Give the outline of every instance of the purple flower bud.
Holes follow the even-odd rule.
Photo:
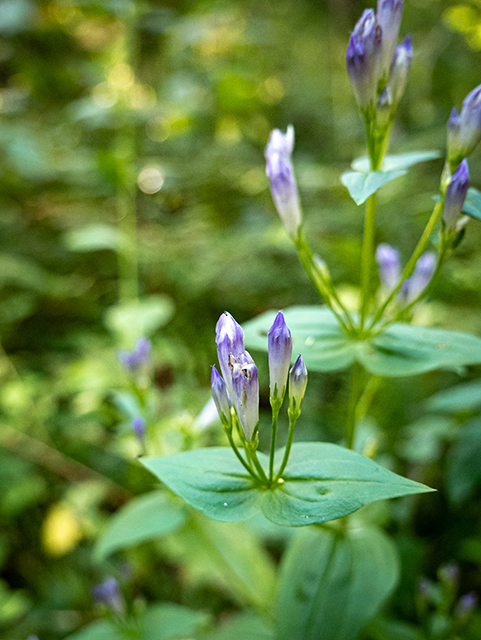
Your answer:
[[[471,592],[461,597],[457,604],[455,611],[455,617],[465,621],[476,607],[478,602],[478,597],[475,592]]]
[[[222,423],[230,423],[230,408],[228,396],[225,382],[216,369],[215,364],[212,366],[211,387],[213,399],[216,406],[219,417]]]
[[[466,96],[459,116],[454,107],[447,124],[448,155],[451,165],[456,165],[471,154],[481,138],[481,84]]]
[[[378,0],[377,5],[377,19],[382,31],[382,70],[383,76],[387,79],[389,75],[393,58],[394,51],[397,44],[402,16],[403,6],[403,0]]]
[[[266,174],[269,179],[271,192],[276,208],[287,231],[293,238],[297,238],[299,228],[301,224],[301,216],[296,183],[294,176],[291,155],[294,144],[294,128],[289,124],[285,135],[278,129],[274,129],[271,133],[265,150],[266,166]]]
[[[289,373],[289,413],[297,417],[301,411],[302,403],[305,393],[307,385],[308,375],[306,367],[300,354]]]
[[[123,614],[125,610],[125,607],[119,584],[115,578],[109,577],[102,583],[95,585],[92,591],[93,598],[95,602],[108,606],[112,611],[118,614]]]
[[[287,384],[287,380],[292,352],[292,340],[290,331],[286,324],[282,311],[279,311],[268,333],[268,351],[270,382],[270,392],[271,400],[283,400]]]
[[[411,41],[411,36],[408,35],[403,42],[403,43],[395,47],[388,84],[392,103],[394,108],[397,108],[405,89],[407,78],[411,65],[413,51]]]
[[[134,347],[131,351],[123,350],[118,353],[118,360],[123,367],[130,373],[136,373],[142,366],[150,363],[152,347],[151,343],[147,338],[143,337],[136,341]]]
[[[146,423],[145,419],[141,416],[135,416],[132,421],[132,429],[135,435],[142,446],[146,445],[145,444]]]
[[[457,222],[461,214],[469,186],[469,174],[467,160],[464,159],[455,172],[446,190],[443,213],[443,218],[448,232],[455,230]]]
[[[434,583],[426,577],[420,577],[418,581],[417,588],[419,595],[423,600],[428,601],[431,599],[431,594],[433,589]]]
[[[434,252],[425,252],[419,259],[416,264],[413,274],[410,279],[404,281],[402,293],[403,293],[408,304],[416,299],[424,290],[428,285],[434,273],[436,265],[436,256]]]
[[[39,640],[38,636],[34,635],[30,635],[27,639],[28,640]]]
[[[459,566],[455,562],[451,562],[445,565],[444,565],[439,568],[438,575],[439,579],[449,585],[453,586],[457,584],[459,580],[460,574]]]
[[[250,442],[259,420],[259,395],[258,372],[257,368],[252,358],[247,351],[236,357],[231,354],[230,359],[230,366],[232,373],[233,399],[240,423],[245,435],[246,439]]]
[[[241,327],[234,319],[231,314],[226,311],[220,317],[216,325],[216,339],[218,359],[222,375],[227,387],[230,396],[233,396],[231,371],[229,367],[229,358],[230,354],[237,356],[244,352],[244,333]]]
[[[400,256],[398,250],[386,243],[380,243],[376,250],[376,259],[379,269],[379,274],[382,285],[386,293],[390,293],[394,288],[398,281],[400,276]]]
[[[382,31],[373,9],[365,10],[352,32],[346,52],[346,64],[349,77],[356,101],[362,110],[377,102],[377,92],[378,84],[382,74]]]

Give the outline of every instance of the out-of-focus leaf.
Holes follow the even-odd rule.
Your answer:
[[[481,407],[481,381],[476,381],[460,384],[436,393],[426,401],[426,408],[430,411],[439,411],[451,413],[466,412],[474,411]]]
[[[174,303],[167,295],[154,295],[142,298],[137,302],[132,302],[121,304],[109,308],[105,317],[105,324],[112,332],[117,334],[124,343],[131,343],[137,338],[143,336],[150,336],[156,331],[170,320],[174,313]]]
[[[30,28],[35,15],[35,8],[33,2],[26,0],[0,0],[0,34],[7,36],[22,32]]]
[[[341,176],[341,180],[343,184],[348,190],[352,198],[357,205],[364,203],[369,197],[376,192],[385,184],[406,174],[406,170],[399,170],[395,171],[381,171],[371,172],[367,174],[356,171],[346,171]]]
[[[384,157],[381,168],[383,172],[406,169],[419,163],[438,158],[441,156],[441,151],[432,150],[428,151],[409,152],[397,154],[389,154]],[[366,173],[370,173],[370,161],[367,155],[357,158],[352,162],[351,166],[354,171],[358,171]]]
[[[117,251],[123,240],[123,236],[119,229],[106,224],[91,224],[68,232],[65,237],[66,246],[72,251],[85,252],[103,250],[110,250]]]
[[[75,633],[68,636],[65,640],[127,640],[125,635],[120,628],[116,626],[109,621],[105,620],[100,620],[92,623],[81,629]],[[138,635],[133,639],[138,640]]]
[[[448,453],[447,458],[446,481],[448,494],[451,500],[456,504],[461,503],[473,494],[474,490],[480,486],[481,482],[481,420],[475,419],[463,427],[458,437]]]
[[[219,628],[206,636],[206,640],[274,640],[274,630],[270,624],[263,619],[256,615],[251,613],[245,613],[236,616],[230,619]]]

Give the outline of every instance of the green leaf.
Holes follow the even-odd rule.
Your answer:
[[[164,640],[185,638],[189,637],[198,632],[201,627],[205,626],[210,617],[205,613],[192,610],[180,605],[163,603],[149,607],[142,617],[140,622],[141,626],[140,640]]]
[[[385,184],[406,174],[406,170],[397,170],[395,171],[381,171],[371,172],[367,174],[362,172],[354,171],[346,171],[341,176],[341,181],[348,190],[352,198],[357,205],[364,203],[370,195],[374,194],[381,187]]]
[[[369,623],[368,628],[369,637],[371,637],[375,640],[426,640],[425,636],[420,628],[410,623],[378,617],[376,617]]]
[[[250,518],[260,510],[270,521],[283,526],[301,526],[318,522],[324,522],[342,517],[373,501],[431,491],[428,487],[397,475],[381,467],[371,460],[353,451],[328,443],[311,442],[293,444],[289,461],[283,476],[284,482],[268,489],[258,484],[245,472],[231,449],[216,447],[185,452],[166,457],[144,458],[140,462],[192,506],[214,519],[227,522],[236,522]],[[259,460],[267,471],[268,458],[259,452]],[[277,456],[278,461],[282,460],[283,453],[282,449]]]
[[[475,188],[472,187],[468,189],[467,196],[465,200],[463,208],[463,212],[470,216],[479,220],[481,220],[481,193]]]
[[[453,413],[475,411],[481,407],[481,381],[478,380],[467,383],[457,385],[451,388],[442,390],[429,398],[426,403],[426,408],[431,411],[439,411]]]
[[[117,251],[122,243],[125,242],[124,237],[118,229],[110,225],[98,223],[84,226],[77,229],[70,230],[65,237],[65,242],[70,251],[85,252],[103,250],[110,250]]]
[[[115,552],[170,533],[184,525],[186,520],[186,515],[184,505],[175,503],[164,491],[156,491],[133,499],[124,507],[110,518],[106,531],[101,535],[96,544],[95,553],[96,558],[100,560]]]
[[[68,636],[65,640],[126,640],[126,637],[119,627],[116,626],[109,621],[105,620],[98,620],[84,627],[75,633]]]
[[[291,307],[284,311],[285,320],[292,333],[294,355],[301,353],[307,368],[314,371],[333,371],[343,369],[357,361],[373,374],[389,377],[413,375],[441,368],[455,370],[462,366],[481,363],[481,338],[468,334],[433,328],[420,327],[403,323],[392,324],[384,332],[373,337],[360,340],[348,337],[340,328],[332,312],[327,307]],[[245,343],[248,348],[267,350],[267,332],[275,317],[275,311],[269,311],[244,324],[245,336]]]
[[[344,534],[338,531],[311,527],[297,532],[282,564],[276,616],[277,640],[354,640],[393,590],[398,580],[399,566],[395,548],[387,536],[375,528],[355,529]]]
[[[267,622],[255,614],[251,613],[245,613],[236,616],[229,620],[220,627],[206,637],[206,640],[274,640],[274,630]]]
[[[112,332],[117,334],[124,343],[129,343],[141,336],[150,336],[161,327],[165,325],[172,317],[174,313],[174,304],[170,297],[163,295],[153,295],[134,301],[120,304],[110,307],[107,312],[105,318],[105,324]]]
[[[461,432],[458,438],[449,451],[447,458],[446,481],[448,495],[453,502],[458,504],[461,503],[471,496],[481,483],[481,467],[480,463],[481,455],[481,420],[478,418],[471,421],[463,427]]]
[[[386,155],[381,166],[382,171],[387,171],[407,169],[408,168],[419,163],[438,158],[441,156],[441,151],[432,150],[430,151],[406,152],[406,153]],[[368,173],[370,172],[370,161],[368,156],[363,156],[354,160],[351,165],[353,170]]]

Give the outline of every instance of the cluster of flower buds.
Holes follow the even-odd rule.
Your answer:
[[[266,174],[269,179],[271,192],[276,208],[289,235],[295,240],[298,235],[302,220],[296,183],[294,176],[291,156],[294,146],[294,126],[289,125],[285,134],[278,129],[274,129],[271,133],[265,150],[266,166]]]
[[[214,365],[212,369],[211,387],[214,401],[223,426],[229,432],[232,428],[231,400],[247,442],[252,441],[257,429],[259,418],[259,391],[258,370],[251,356],[244,348],[244,333],[240,326],[229,313],[225,311],[216,324],[216,343],[221,376]],[[307,383],[307,371],[300,355],[293,367],[289,370],[292,352],[292,341],[290,332],[285,322],[283,314],[279,312],[268,334],[268,339],[271,404],[279,409],[285,395],[289,380],[289,411],[295,411],[296,418],[299,415]]]
[[[436,256],[434,252],[426,252],[418,259],[412,276],[404,281],[398,297],[399,301],[403,306],[411,303],[416,300],[427,287],[434,273],[436,265]],[[380,280],[385,293],[387,295],[396,287],[401,275],[400,255],[397,249],[385,243],[381,243],[376,250],[376,260],[378,264]]]
[[[377,108],[393,116],[404,92],[407,76],[411,65],[412,53],[411,39],[409,35],[401,44],[397,44],[403,8],[403,0],[378,0],[377,13],[372,9],[365,10],[351,34],[346,53],[346,66],[355,98],[361,110]]]

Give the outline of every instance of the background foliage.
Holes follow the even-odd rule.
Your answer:
[[[197,418],[209,396],[210,363],[216,362],[212,329],[220,313],[227,308],[240,323],[266,310],[317,301],[274,210],[265,179],[263,151],[270,129],[293,123],[296,129],[295,161],[308,233],[349,301],[357,298],[362,216],[338,178],[354,157],[364,154],[364,139],[343,63],[348,33],[366,5],[355,0],[186,0],[146,1],[0,0],[0,336],[0,520],[0,633],[14,640],[36,633],[42,640],[62,639],[101,615],[92,603],[91,588],[108,574],[117,576],[134,607],[163,601],[211,614],[211,630],[226,622],[238,630],[212,630],[212,638],[248,637],[253,619],[232,617],[241,611],[265,611],[273,606],[275,571],[292,530],[214,523],[172,508],[175,532],[110,556],[92,553],[94,544],[112,512],[155,484],[136,462],[140,447],[131,432],[128,380],[115,358],[118,348],[130,348],[138,333],[150,333],[154,345],[155,391],[151,398],[150,453],[169,453],[202,445],[225,444],[219,423]],[[388,607],[364,633],[366,638],[417,638],[423,625],[442,629],[444,612],[435,607],[447,585],[439,568],[452,561],[460,566],[459,594],[481,590],[480,497],[479,452],[481,448],[479,367],[466,371],[429,373],[415,378],[383,380],[360,433],[358,451],[369,445],[382,464],[436,488],[439,493],[371,506],[371,518],[388,528],[401,555],[401,580]],[[444,149],[448,113],[480,81],[481,7],[480,1],[406,0],[402,33],[412,33],[415,52],[412,70],[393,136],[392,150]],[[481,334],[481,227],[474,222],[429,301],[417,313],[416,322]],[[436,191],[442,160],[422,164],[379,192],[378,240],[398,245],[407,257],[419,235]],[[298,438],[339,442],[345,418],[347,374],[311,374]],[[469,160],[473,186],[481,187],[480,150]],[[431,579],[431,596],[421,599],[417,585],[421,575]],[[461,382],[466,385],[449,394],[438,393]],[[266,377],[260,402],[268,406]],[[268,365],[258,355],[261,377]]]

